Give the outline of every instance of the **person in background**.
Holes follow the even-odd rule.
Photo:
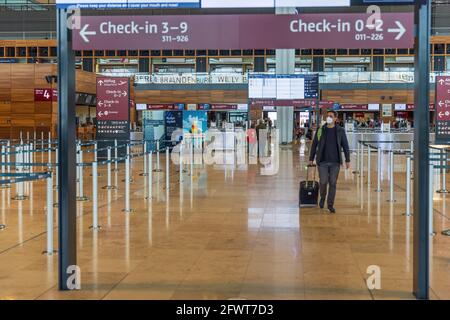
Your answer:
[[[325,199],[327,198],[327,206],[330,213],[336,213],[334,206],[337,182],[340,170],[340,166],[343,165],[342,150],[344,151],[346,169],[350,169],[350,153],[349,146],[345,130],[342,127],[336,126],[336,112],[330,109],[327,113],[326,124],[319,128],[316,133],[312,145],[308,164],[313,165],[315,159],[318,166],[320,182],[320,195],[319,208],[324,209]],[[327,190],[329,184],[328,197],[327,196]]]

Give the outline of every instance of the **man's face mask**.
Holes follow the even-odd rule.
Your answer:
[[[328,116],[326,120],[327,124],[331,125],[332,123],[333,125],[334,121],[333,117],[329,116]]]

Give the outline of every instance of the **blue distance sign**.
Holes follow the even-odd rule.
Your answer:
[[[363,0],[363,3],[370,4],[379,4],[394,5],[409,4],[413,4],[415,0]]]
[[[94,9],[112,9],[135,8],[145,9],[146,8],[160,8],[164,9],[169,8],[200,8],[200,0],[56,0],[56,4],[58,8],[66,8],[72,6],[81,8]]]

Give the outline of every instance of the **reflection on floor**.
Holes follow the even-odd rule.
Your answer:
[[[166,202],[164,173],[154,174],[154,199],[150,202],[144,199],[148,187],[144,177],[140,177],[142,159],[133,163],[132,214],[123,214],[124,202],[123,170],[113,174],[113,181],[120,189],[109,191],[99,189],[99,210],[101,230],[92,231],[92,202],[78,202],[78,263],[81,269],[82,290],[67,292],[57,291],[57,255],[49,256],[41,254],[46,247],[45,181],[27,185],[31,199],[24,201],[13,201],[15,189],[0,189],[0,222],[7,226],[0,234],[0,299],[333,299],[412,299],[412,218],[402,215],[405,211],[405,178],[402,159],[396,159],[395,188],[396,203],[387,202],[389,194],[386,169],[383,163],[383,192],[375,193],[376,173],[372,171],[372,186],[367,186],[367,172],[362,183],[359,176],[343,170],[340,175],[335,216],[316,208],[298,208],[298,184],[305,177],[304,160],[295,146],[280,148],[280,172],[276,175],[260,175],[259,165],[233,167],[195,165],[192,176],[187,169],[181,185],[175,165],[172,169],[170,194]],[[450,299],[450,240],[439,232],[450,227],[446,211],[448,200],[445,195],[436,195],[435,201],[433,251],[431,283],[433,299]],[[381,290],[369,290],[366,283],[368,267],[373,265],[381,267]],[[90,172],[84,171],[85,190],[89,196],[91,191]],[[106,185],[106,170],[100,168],[99,186]],[[57,246],[57,233],[55,228],[54,237]]]

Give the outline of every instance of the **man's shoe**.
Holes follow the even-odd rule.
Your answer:
[[[325,208],[324,207],[324,203],[325,201],[321,199],[319,203],[320,210],[321,209]]]
[[[328,206],[328,209],[332,215],[333,214],[337,212],[336,211],[334,207],[330,206]]]

